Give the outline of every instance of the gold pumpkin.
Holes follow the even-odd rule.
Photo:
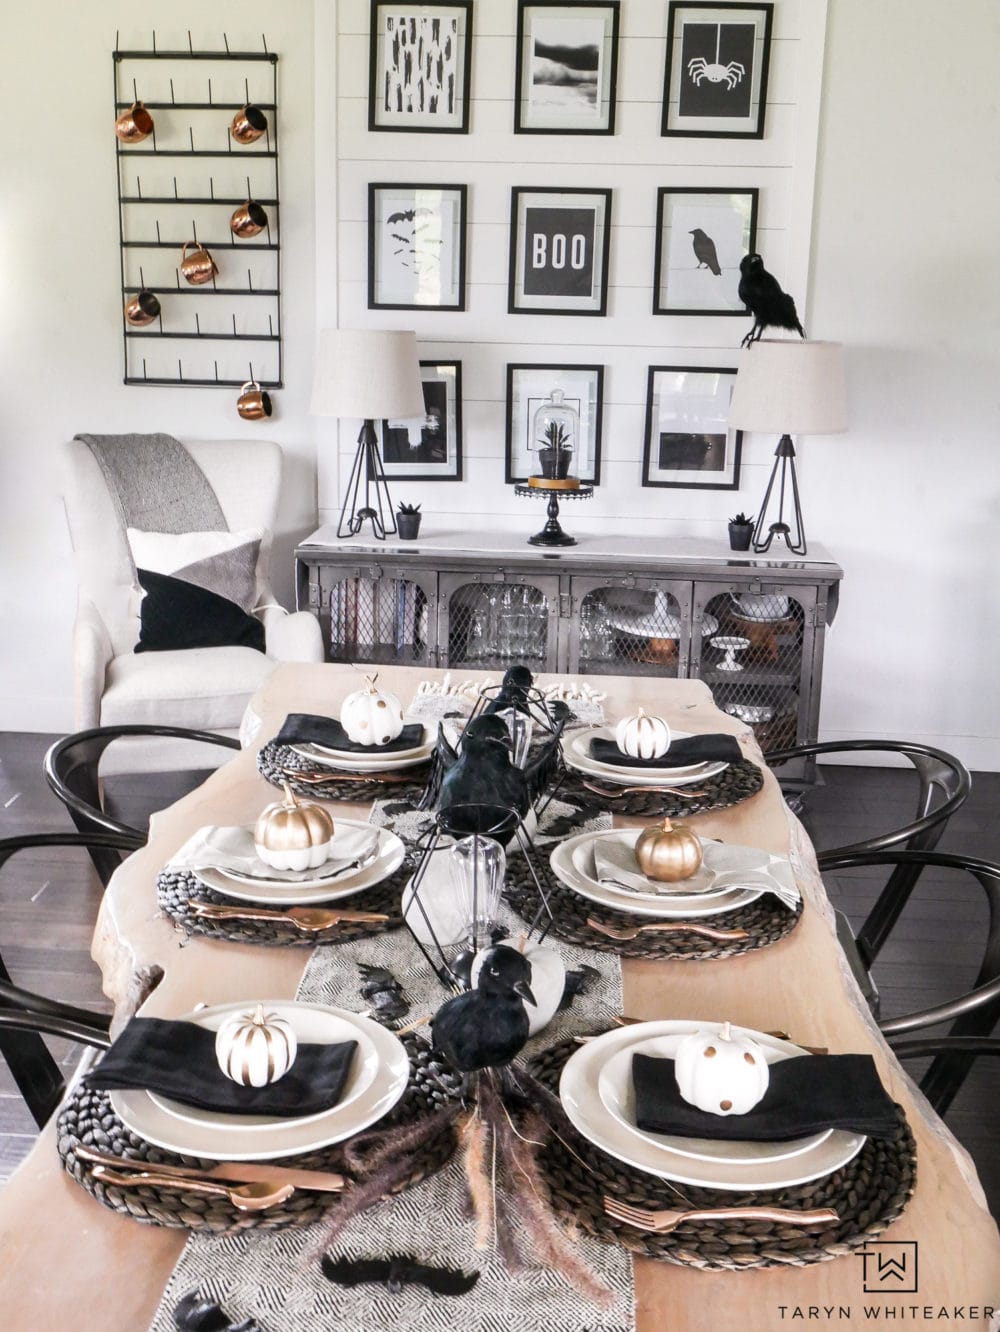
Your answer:
[[[327,810],[317,803],[298,799],[287,784],[283,784],[285,800],[270,804],[263,810],[257,820],[254,831],[255,847],[260,858],[276,869],[297,870],[319,867],[328,857],[330,843],[334,833],[334,822]]]
[[[698,836],[685,826],[672,824],[668,818],[645,828],[638,837],[635,848],[636,858],[642,871],[648,878],[662,882],[675,882],[692,877],[702,865],[702,847]]]

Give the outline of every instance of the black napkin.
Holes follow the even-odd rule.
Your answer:
[[[276,737],[278,744],[315,743],[343,752],[376,755],[414,748],[420,745],[424,738],[424,727],[419,723],[405,726],[398,736],[384,745],[363,745],[350,740],[338,720],[320,715],[295,713],[289,715]]]
[[[693,763],[722,761],[733,763],[742,759],[742,753],[735,737],[726,733],[696,735],[672,741],[667,753],[655,759],[644,759],[627,756],[618,747],[615,741],[595,737],[590,743],[590,756],[600,762],[620,767],[653,768],[682,767]]]
[[[246,1088],[227,1078],[219,1068],[215,1053],[215,1033],[194,1023],[134,1017],[84,1082],[91,1089],[145,1089],[207,1111],[296,1117],[332,1107],[340,1100],[357,1046],[356,1040],[326,1045],[300,1044],[292,1068],[277,1082],[262,1088]]]
[[[638,1128],[676,1136],[726,1140],[778,1141],[802,1137],[832,1127],[876,1137],[894,1137],[899,1129],[896,1108],[881,1084],[873,1061],[869,1055],[801,1056],[770,1065],[770,1083],[763,1099],[748,1114],[723,1116],[704,1112],[684,1101],[677,1086],[673,1060],[634,1053],[631,1061]]]

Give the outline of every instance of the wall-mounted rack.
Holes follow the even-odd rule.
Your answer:
[[[154,31],[150,49],[119,49],[113,51],[115,117],[139,100],[154,119],[152,134],[137,144],[116,143],[123,337],[124,381],[128,385],[239,388],[250,378],[269,390],[283,387],[283,354],[281,329],[280,202],[278,179],[277,60],[262,35],[260,51],[232,51],[224,33],[222,50],[195,50],[188,34],[188,49],[158,50]],[[182,246],[192,241],[208,250],[220,270],[205,285],[188,285],[180,271]],[[232,117],[250,103],[267,116],[266,132],[253,144],[240,144],[231,133]],[[266,212],[266,226],[253,237],[238,237],[229,226],[231,212],[251,200]],[[124,316],[124,305],[141,290],[153,291],[161,308],[148,326],[131,326]]]

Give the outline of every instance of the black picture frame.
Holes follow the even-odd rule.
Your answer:
[[[511,208],[508,293],[508,314],[606,316],[607,308],[612,190],[580,187],[512,187]]]
[[[671,137],[759,139],[763,138],[774,4],[752,3],[747,0],[720,0],[716,3],[692,3],[687,0],[670,0],[665,55],[661,126],[661,136]]]
[[[746,308],[738,295],[740,259],[755,251],[760,190],[754,187],[661,187],[657,194],[653,295],[654,315],[699,315],[746,316]],[[688,222],[703,224],[689,229]]]
[[[586,454],[579,448],[573,464],[573,472],[583,484],[599,486],[601,466],[604,377],[605,365],[562,363],[508,363],[506,376],[505,439],[505,484],[526,484],[532,472],[530,429],[533,412],[549,395],[553,388],[563,388],[567,403],[580,413],[581,440],[586,442]]]
[[[368,127],[370,131],[468,134],[469,128],[473,14],[472,0],[453,0],[449,3],[414,3],[410,0],[370,0]],[[412,25],[412,33],[403,42],[397,38],[400,17]],[[412,57],[408,51],[412,40],[422,58],[422,43],[430,43],[429,59]]]
[[[728,426],[728,408],[737,371],[730,367],[680,366],[661,365],[648,367],[642,481],[642,487],[713,490],[739,490],[742,443],[742,432]],[[664,430],[662,426],[671,424],[667,400],[675,400],[677,416],[687,425],[700,417],[704,430]],[[695,475],[706,477],[702,480],[688,479]]]
[[[467,185],[461,184],[374,182],[368,186],[368,244],[367,267],[369,309],[429,309],[464,312],[466,296]],[[436,292],[434,270],[435,260],[437,265]]]
[[[461,361],[435,358],[420,361],[426,415],[423,422],[382,421],[377,425],[383,467],[388,481],[461,481],[463,476],[462,403]],[[415,427],[420,428],[420,440],[415,440]]]
[[[515,134],[614,135],[615,129],[620,0],[518,0],[514,116]],[[595,38],[599,43],[595,64],[591,64]],[[562,22],[562,41],[557,27]],[[601,24],[600,36],[595,30]]]

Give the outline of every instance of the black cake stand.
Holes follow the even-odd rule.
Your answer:
[[[558,484],[547,486],[544,481],[536,480],[534,485],[515,485],[515,495],[522,497],[548,496],[547,521],[543,529],[528,539],[529,544],[546,547],[560,547],[576,545],[578,541],[563,530],[558,520],[560,499],[587,499],[593,497],[593,485],[582,485],[574,489],[570,489]]]

